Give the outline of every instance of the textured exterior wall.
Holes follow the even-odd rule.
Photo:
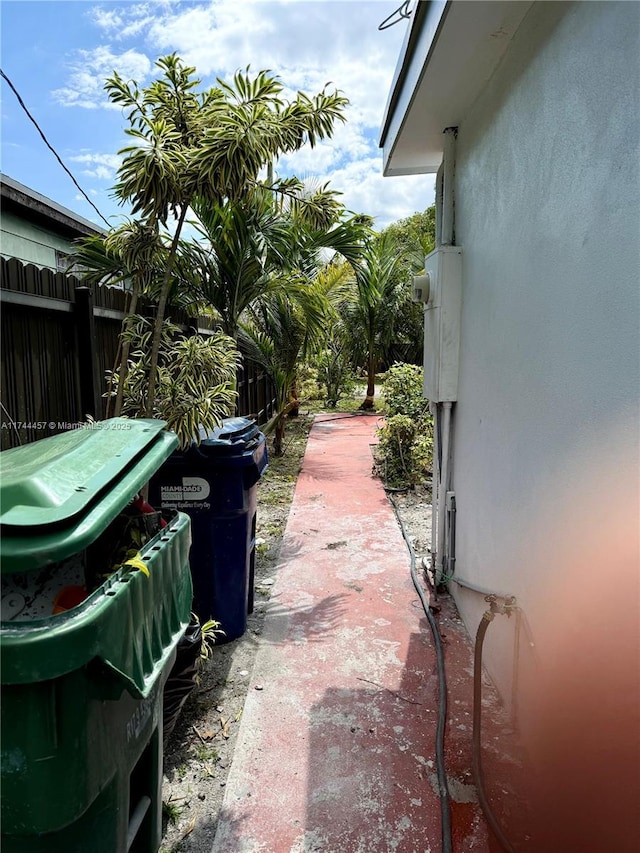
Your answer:
[[[616,569],[638,550],[638,525],[640,313],[638,68],[640,7],[634,3],[539,3],[527,15],[508,52],[474,108],[459,126],[456,169],[456,241],[463,249],[463,295],[459,397],[455,412],[453,485],[457,496],[457,573],[469,581],[516,594],[543,649],[548,602],[571,613],[573,592],[587,578],[597,577],[605,597],[613,587],[623,610],[628,595],[637,609],[635,581],[615,577]],[[505,698],[509,699],[515,622],[500,618],[490,627],[485,660]],[[467,625],[472,632],[486,606],[480,595],[454,589]],[[521,674],[528,664],[522,655]]]

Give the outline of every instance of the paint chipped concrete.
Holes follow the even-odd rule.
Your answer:
[[[370,443],[374,441],[377,418],[361,416],[350,419],[319,418],[312,429],[286,530],[278,572],[251,681],[264,689],[249,691],[212,853],[388,853],[422,853],[440,850],[440,804],[430,778],[434,775],[437,708],[437,670],[431,635],[410,578],[408,553],[391,507],[378,480],[373,477]],[[456,851],[493,849],[461,768],[469,766],[470,750],[453,740],[459,764],[453,776]]]

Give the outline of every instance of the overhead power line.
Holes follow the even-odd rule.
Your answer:
[[[7,83],[13,92],[22,108],[30,120],[34,125],[46,145],[53,154],[60,165],[66,173],[71,179],[75,186],[108,227],[111,227],[109,222],[103,215],[79,184],[74,176],[62,160],[55,149],[50,143],[34,117],[30,112],[16,88],[10,79],[0,67],[0,74]]]

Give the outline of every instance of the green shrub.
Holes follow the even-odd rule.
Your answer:
[[[198,335],[185,337],[179,327],[165,319],[162,327],[153,416],[167,422],[167,428],[177,433],[182,450],[199,439],[199,427],[209,430],[216,428],[235,407],[237,394],[235,389],[236,371],[239,356],[234,340],[219,331],[205,337]],[[152,321],[141,316],[132,315],[132,321],[123,336],[130,344],[129,367],[124,385],[122,415],[129,417],[145,417],[148,393],[151,344],[153,330]],[[106,395],[115,395],[120,377],[107,370],[109,389]]]
[[[417,365],[402,363],[395,363],[384,375],[384,382],[381,393],[386,405],[387,413],[391,416],[398,414],[403,414],[418,420],[428,415],[428,401],[423,398],[423,369]]]
[[[298,399],[302,401],[311,401],[323,399],[323,389],[319,381],[318,372],[315,366],[307,362],[298,366],[296,380],[296,384]]]
[[[433,459],[433,421],[428,409],[428,402],[422,397],[423,369],[415,365],[405,364],[395,364],[386,372],[383,393],[388,414],[384,426],[377,431],[379,440],[375,455],[377,473],[387,485],[394,487],[411,486],[424,482],[430,473]]]
[[[384,427],[378,431],[379,441],[376,450],[378,472],[384,481],[390,485],[400,485],[414,482],[412,447],[416,434],[415,420],[407,416],[398,414],[388,418]]]

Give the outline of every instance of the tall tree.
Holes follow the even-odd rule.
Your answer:
[[[240,338],[242,348],[255,361],[261,365],[274,384],[276,401],[276,413],[263,431],[274,433],[274,455],[282,455],[286,416],[293,404],[290,399],[292,387],[299,363],[309,349],[319,340],[323,333],[326,303],[326,297],[319,288],[302,280],[290,284],[287,292],[280,290],[265,294],[253,307],[247,320],[241,325]]]
[[[194,205],[199,219],[194,224],[198,232],[198,238],[183,242],[178,263],[178,272],[195,303],[201,307],[213,309],[216,318],[224,332],[236,339],[241,316],[255,300],[270,290],[282,285],[282,274],[288,265],[287,259],[292,250],[288,225],[266,194],[254,192],[242,201],[214,203],[199,201]]]
[[[378,366],[393,338],[398,306],[402,296],[403,285],[396,275],[400,260],[392,241],[380,236],[370,239],[360,259],[354,266],[355,287],[352,297],[343,303],[343,315],[348,326],[353,356],[366,365],[367,377],[366,397],[361,406],[364,410],[374,408],[375,377]]]
[[[169,217],[173,219],[173,233],[159,294],[150,355],[149,382],[146,411],[149,416],[153,411],[162,328],[172,275],[182,230],[190,207],[200,199],[219,204],[242,199],[256,188],[260,171],[282,155],[331,136],[336,122],[344,119],[343,111],[347,101],[339,92],[325,90],[312,97],[300,92],[289,103],[282,98],[283,84],[266,70],[252,77],[248,71],[236,74],[232,83],[218,81],[218,86],[199,92],[195,68],[185,65],[176,54],[159,58],[156,64],[162,74],[148,86],[140,88],[136,82],[126,82],[115,72],[107,81],[105,87],[111,100],[124,108],[129,125],[125,132],[133,138],[133,144],[122,149],[124,156],[114,191],[120,202],[131,204],[133,214],[138,214],[149,227],[169,227]]]
[[[318,383],[325,389],[327,405],[333,408],[344,393],[352,387],[355,371],[346,326],[340,307],[353,293],[354,275],[352,266],[348,263],[335,260],[319,272],[317,278],[317,286],[325,295],[327,302],[324,324],[324,335],[318,350],[313,356],[313,362],[317,371]]]
[[[420,263],[422,263],[424,256],[430,253],[435,247],[435,206],[432,205],[423,212],[419,212],[390,224],[381,233],[395,244],[399,253],[403,255],[408,261],[415,260],[416,255],[420,257]]]
[[[290,282],[301,276],[311,279],[324,264],[323,255],[336,253],[347,260],[356,260],[361,252],[366,231],[357,218],[340,219],[344,209],[335,202],[335,195],[324,188],[322,202],[311,196],[300,203],[281,205],[267,192],[255,191],[241,200],[213,203],[197,200],[194,206],[199,221],[196,226],[201,238],[182,243],[179,264],[179,272],[192,296],[199,304],[212,308],[224,331],[235,338],[240,321],[246,310],[264,295],[276,290],[286,290]]]

